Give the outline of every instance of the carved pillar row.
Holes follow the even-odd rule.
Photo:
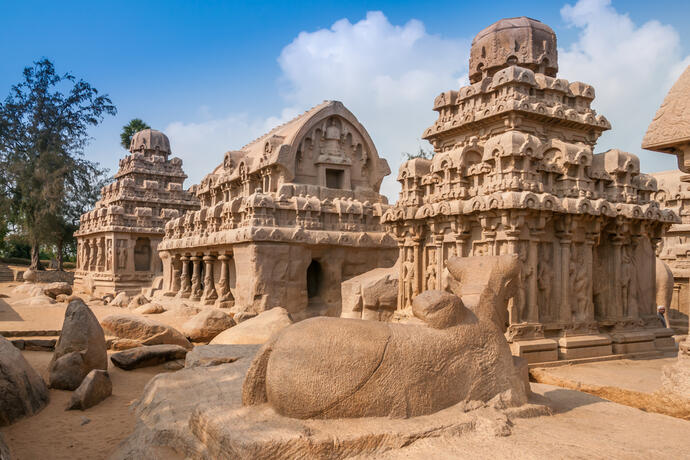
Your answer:
[[[193,270],[191,278],[191,289],[190,300],[195,300],[197,301],[201,299],[202,292],[201,285],[201,257],[196,256],[192,256],[191,260],[193,264]]]
[[[444,252],[443,244],[444,236],[441,232],[441,234],[435,236],[436,258],[436,284],[435,289],[442,290],[443,288],[442,273],[443,275],[443,262]]]
[[[212,255],[206,255],[202,258],[205,264],[204,277],[204,289],[202,298],[204,302],[211,302],[215,301],[218,297],[214,284],[213,267],[216,257]]]
[[[186,298],[190,297],[191,291],[191,284],[189,268],[189,262],[190,258],[184,255],[180,257],[181,263],[181,269],[180,282],[181,286],[179,291],[178,296],[182,298]]]
[[[586,290],[586,310],[584,316],[583,321],[593,321],[595,318],[593,296],[594,298],[593,285],[593,275],[594,271],[593,260],[594,247],[596,242],[597,234],[591,233],[587,233],[584,248],[584,265],[586,272],[587,281]]]
[[[217,295],[220,301],[224,301],[229,300],[227,296],[231,295],[230,292],[228,276],[228,264],[229,256],[225,254],[221,254],[217,257],[220,262],[220,273],[219,280],[216,286]]]
[[[607,317],[619,319],[622,315],[623,309],[623,300],[621,296],[621,275],[622,253],[623,238],[617,235],[613,239],[612,245],[613,251],[613,281],[609,284],[613,286],[612,293],[608,298],[612,301],[609,308],[607,308]]]
[[[90,243],[90,249],[89,268],[88,266],[89,271],[96,271],[97,253],[97,245],[95,240],[91,240]]]
[[[398,281],[399,279],[398,288],[398,296],[397,309],[402,309],[406,307],[405,294],[406,281],[405,272],[406,256],[404,242],[398,242],[399,250],[399,256],[398,260],[399,266]]]

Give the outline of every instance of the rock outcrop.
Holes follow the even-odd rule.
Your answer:
[[[98,404],[112,394],[112,383],[107,371],[99,369],[94,369],[86,376],[79,387],[73,393],[66,410],[85,410]]]
[[[35,414],[41,410],[49,401],[49,395],[48,390],[43,380],[24,358],[19,350],[8,340],[0,335],[0,426],[6,426],[23,417]]]
[[[179,345],[188,349],[192,347],[191,343],[177,330],[172,327],[149,318],[128,314],[113,314],[102,319],[101,324],[107,333],[116,337],[136,340],[145,345],[172,344]]]
[[[344,281],[341,286],[342,302],[341,318],[359,318],[368,320],[387,321],[392,317],[397,307],[399,285],[398,281],[399,263],[390,268],[379,268]]]
[[[213,308],[209,308],[201,311],[182,325],[182,333],[188,337],[192,342],[208,342],[222,332],[236,325],[231,317],[219,309]]]
[[[88,373],[95,369],[107,370],[107,350],[103,330],[95,316],[88,306],[80,299],[74,299],[69,304],[66,310],[62,331],[49,366],[49,386],[56,389],[73,390],[79,386]]]
[[[237,325],[217,335],[210,343],[213,344],[260,344],[264,343],[275,333],[283,329],[292,324],[292,320],[286,309],[277,307],[260,314]]]
[[[54,282],[43,286],[43,290],[44,294],[50,297],[55,299],[60,294],[68,295],[72,295],[72,287],[69,283],[65,282]]]

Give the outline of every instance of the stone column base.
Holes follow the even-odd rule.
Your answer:
[[[559,338],[558,343],[559,347],[558,352],[558,358],[564,360],[586,358],[602,356],[607,356],[613,354],[612,345],[612,339],[608,336],[603,334],[597,335],[572,336]]]
[[[552,339],[535,339],[529,340],[516,341],[510,344],[513,355],[524,358],[528,364],[534,363],[556,361],[558,360],[558,343]]]

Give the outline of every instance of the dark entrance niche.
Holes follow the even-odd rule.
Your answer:
[[[134,263],[136,271],[149,271],[151,262],[151,249],[150,242],[149,238],[139,237],[136,241],[134,249]]]
[[[323,279],[323,272],[320,263],[313,259],[307,269],[307,290],[308,298],[312,298],[317,297],[320,293],[322,285]]]
[[[326,185],[328,188],[339,189],[343,189],[344,175],[344,171],[337,169],[326,169],[325,173],[326,175]]]

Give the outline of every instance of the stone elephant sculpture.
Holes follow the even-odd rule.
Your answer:
[[[525,402],[529,391],[529,384],[516,366],[503,333],[495,321],[496,314],[483,310],[492,306],[499,310],[507,308],[505,303],[514,291],[519,269],[517,259],[511,256],[467,258],[469,265],[489,271],[482,286],[468,286],[479,279],[464,277],[458,283],[468,283],[467,291],[478,298],[469,300],[476,310],[466,307],[458,296],[444,291],[427,291],[414,298],[412,310],[420,324],[389,323],[340,318],[313,318],[290,326],[271,338],[256,355],[245,378],[243,389],[243,404],[248,405],[269,404],[281,415],[296,418],[343,418],[377,416],[408,417],[429,414],[463,401],[487,401],[503,392],[511,403],[517,405]]]

